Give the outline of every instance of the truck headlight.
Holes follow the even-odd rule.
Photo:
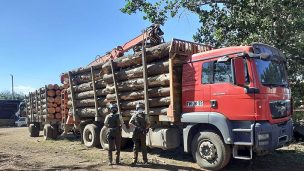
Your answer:
[[[269,137],[269,133],[263,133],[258,135],[258,140],[261,141],[269,139],[270,135]]]

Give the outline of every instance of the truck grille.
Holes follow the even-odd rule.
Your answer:
[[[270,108],[273,120],[274,119],[281,118],[285,117],[289,115],[291,111],[291,105],[290,100],[277,100],[279,101],[274,101],[270,102]]]

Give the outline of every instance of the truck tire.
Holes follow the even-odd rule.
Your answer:
[[[48,140],[53,139],[53,129],[51,125],[49,124],[45,124],[43,131],[44,140]]]
[[[83,137],[82,135],[83,139],[84,145],[89,148],[96,147],[98,147],[100,144],[99,136],[97,135],[99,135],[99,131],[98,127],[94,124],[89,124],[87,125],[86,125],[83,131]]]
[[[214,132],[204,131],[205,132],[200,132],[195,135],[192,142],[192,155],[197,164],[204,169],[209,170],[219,170],[226,166],[229,162],[231,157],[231,151],[230,146],[225,144],[220,136]]]
[[[100,134],[100,142],[101,146],[104,150],[108,150],[109,149],[109,145],[106,137],[107,137],[106,133],[107,135],[107,128],[105,126],[101,129]]]
[[[39,125],[38,125],[34,123],[33,123],[29,125],[29,129],[30,137],[39,137],[39,134],[40,130]]]

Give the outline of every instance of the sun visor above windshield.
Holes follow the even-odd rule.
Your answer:
[[[253,43],[252,45],[254,53],[257,54],[266,53],[270,55],[270,60],[277,60],[286,62],[286,59],[284,54],[279,50],[278,49],[265,44],[259,43]]]

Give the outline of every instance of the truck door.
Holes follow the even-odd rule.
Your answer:
[[[245,74],[245,84],[250,84],[250,78],[248,70],[249,63],[246,59],[240,58],[230,58],[225,61],[221,61],[217,60],[212,61],[213,65],[212,66],[212,84],[210,87],[210,95],[211,111],[219,113],[224,115],[231,120],[255,120],[254,103],[254,94],[247,94],[245,90],[244,85],[242,86],[236,85],[236,72],[240,73]],[[238,72],[236,69],[241,68],[246,71]],[[245,65],[241,67],[240,65]],[[238,61],[238,63],[235,62]]]
[[[208,80],[209,79],[208,75],[210,75],[211,70],[211,66],[209,62],[210,61],[198,61],[200,62],[187,63],[183,65],[182,94],[183,113],[192,112],[210,112],[211,108],[210,107],[210,84]],[[202,70],[204,70],[204,75],[202,71]]]

